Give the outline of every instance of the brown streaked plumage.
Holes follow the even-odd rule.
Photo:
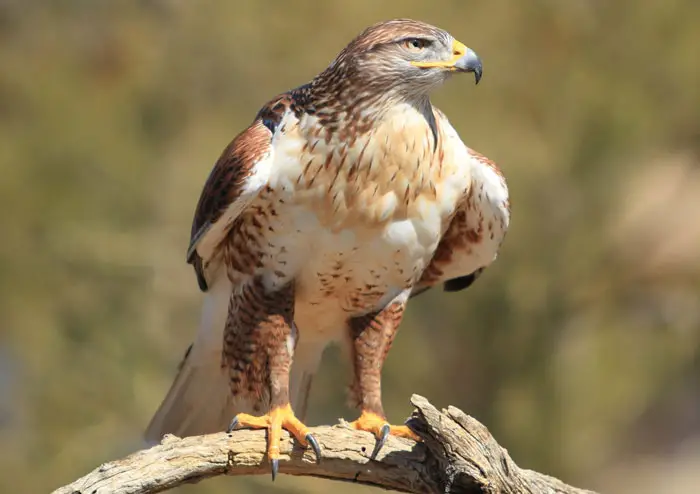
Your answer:
[[[379,386],[381,365],[385,359],[390,349],[402,318],[406,303],[405,299],[392,302],[382,309],[362,316],[351,318],[348,323],[352,345],[352,362],[354,370],[353,380],[349,390],[349,402],[352,407],[368,411],[380,415],[384,415]]]
[[[406,426],[389,426],[381,404],[380,372],[410,297],[443,282],[447,291],[465,288],[493,261],[507,229],[510,214],[506,184],[495,164],[465,146],[444,115],[430,104],[429,93],[456,72],[473,72],[478,83],[482,67],[477,55],[439,28],[405,18],[372,25],[347,45],[327,69],[305,85],[276,97],[261,109],[251,125],[227,147],[209,176],[196,209],[187,257],[205,294],[201,327],[169,392],[145,433],[153,441],[167,432],[189,436],[223,429],[235,414],[234,425],[269,429],[268,452],[274,476],[277,470],[281,428],[286,428],[303,444],[319,449],[303,423],[310,387],[324,348],[334,341],[347,349],[354,366],[349,400],[362,411],[352,427],[371,432],[378,438],[375,455],[387,434],[417,438]]]
[[[223,364],[228,370],[232,393],[235,398],[240,396],[254,404],[253,410],[259,412],[263,405],[279,406],[290,402],[285,379],[289,372],[292,361],[291,353],[287,347],[287,342],[294,330],[294,284],[290,283],[273,292],[266,290],[260,278],[251,278],[232,294],[227,322],[224,331]],[[271,394],[268,388],[258,384],[262,382],[270,382],[272,386],[280,389],[281,393]],[[258,356],[262,353],[274,358],[262,359]],[[249,343],[240,345],[241,340]]]

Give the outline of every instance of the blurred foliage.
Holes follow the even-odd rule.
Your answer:
[[[360,29],[380,19],[409,16],[439,25],[476,50],[485,62],[485,78],[477,89],[464,79],[450,83],[434,97],[469,145],[497,161],[509,178],[513,207],[512,227],[498,262],[466,293],[428,293],[413,304],[384,371],[386,411],[395,422],[410,414],[409,395],[420,392],[439,405],[456,404],[485,423],[521,466],[542,470],[586,486],[631,492],[685,492],[700,481],[677,473],[683,464],[700,471],[700,101],[700,3],[693,0],[450,1],[256,2],[168,1],[0,0],[0,209],[3,213],[0,263],[0,492],[43,493],[80,475],[99,464],[140,447],[140,433],[167,390],[178,363],[197,326],[200,297],[192,271],[183,261],[192,212],[203,183],[218,153],[272,95],[310,80]],[[343,406],[348,369],[330,349],[313,392],[310,423],[327,423],[353,414]],[[282,477],[273,486],[268,479],[216,479],[181,492],[328,492],[328,481]],[[676,465],[676,470],[653,470],[657,460]],[[332,485],[336,492],[366,491],[349,485]]]

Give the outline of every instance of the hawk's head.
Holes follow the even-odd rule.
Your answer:
[[[351,83],[358,89],[366,91],[377,90],[385,92],[396,90],[407,95],[423,95],[428,91],[443,82],[452,74],[462,72],[472,72],[478,84],[482,74],[482,66],[481,61],[474,51],[468,48],[445,31],[425,23],[408,19],[398,19],[378,23],[368,28],[347,45],[323,75],[339,82],[339,78]]]

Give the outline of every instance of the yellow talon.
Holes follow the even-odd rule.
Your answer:
[[[357,420],[349,423],[350,427],[355,429],[372,433],[377,440],[375,447],[370,457],[374,459],[384,444],[388,435],[407,438],[421,443],[420,437],[414,433],[411,429],[404,425],[400,426],[392,425],[387,422],[385,418],[373,412],[363,411]]]
[[[280,446],[282,429],[285,429],[305,447],[311,446],[319,463],[321,454],[318,443],[307,427],[296,417],[290,405],[288,404],[283,406],[274,408],[267,414],[259,417],[241,413],[233,419],[228,429],[228,433],[238,428],[268,429],[268,441],[267,454],[272,466],[272,478],[275,479],[279,469]]]

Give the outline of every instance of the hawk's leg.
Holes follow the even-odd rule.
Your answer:
[[[293,322],[294,310],[294,284],[290,283],[270,294],[261,279],[254,279],[234,291],[231,301],[230,310],[224,337],[224,364],[228,366],[231,390],[234,396],[254,404],[254,409],[268,409],[267,413],[261,416],[239,413],[232,421],[228,431],[238,428],[266,429],[268,433],[267,455],[271,463],[273,480],[278,472],[282,429],[286,429],[305,447],[312,446],[318,460],[320,456],[320,449],[317,442],[303,423],[297,419],[290,405],[289,394],[289,377],[296,336],[296,329]]]
[[[405,308],[407,296],[402,294],[380,311],[351,319],[349,323],[354,371],[354,379],[350,389],[350,396],[352,403],[362,411],[358,419],[350,423],[351,427],[373,433],[378,440],[371,455],[373,459],[382,447],[388,435],[394,435],[420,441],[419,437],[405,425],[399,426],[389,424],[384,413],[381,398],[381,370],[402,318]]]

